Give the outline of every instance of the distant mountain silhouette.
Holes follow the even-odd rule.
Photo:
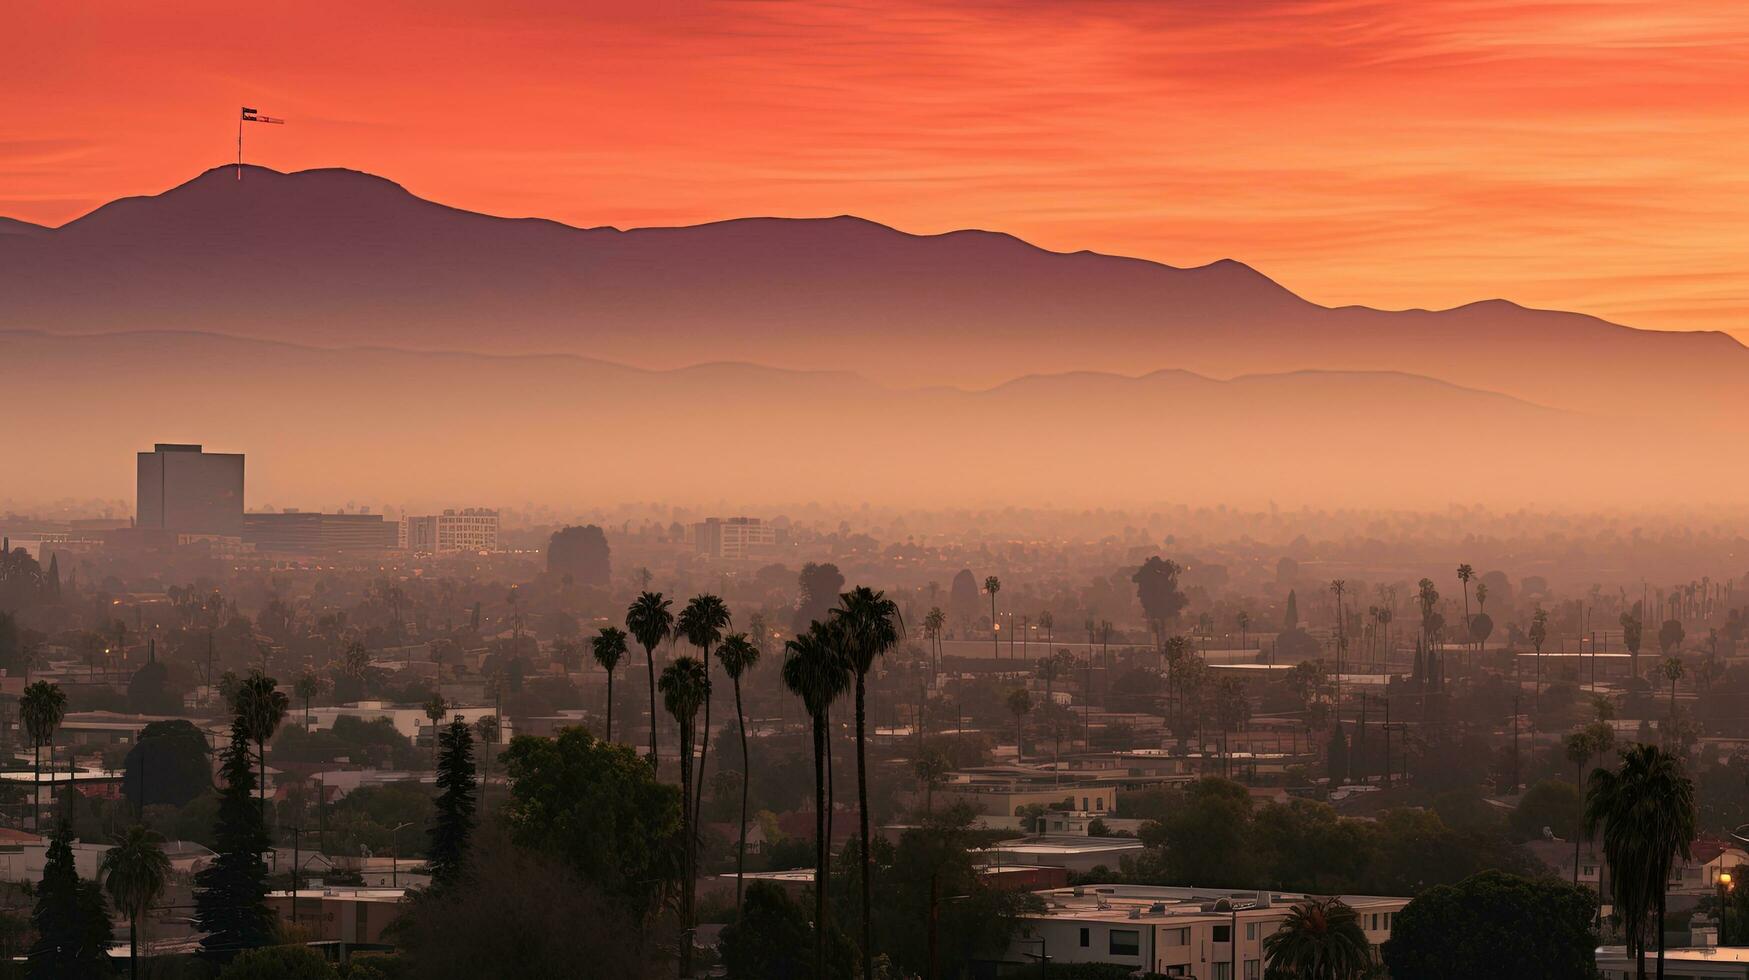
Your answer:
[[[733,220],[691,227],[624,231],[481,215],[427,202],[385,179],[342,169],[283,173],[248,166],[241,181],[225,166],[159,195],[118,200],[55,230],[0,235],[0,324],[62,332],[187,329],[317,345],[369,343],[405,348],[507,353],[570,352],[658,369],[717,359],[800,369],[844,368],[881,381],[983,387],[1031,374],[1092,370],[1127,374],[1174,367],[1214,377],[1310,370],[1399,371],[1563,408],[1630,418],[1649,412],[1690,424],[1749,409],[1749,351],[1725,334],[1641,331],[1578,314],[1532,310],[1496,299],[1442,311],[1318,307],[1237,261],[1187,268],[1088,252],[1052,253],[1004,234],[976,231],[917,236],[855,218]]]
[[[1477,500],[1570,504],[1644,501],[1667,480],[1658,469],[1599,467],[1594,446],[1617,437],[1635,445],[1654,438],[1673,455],[1695,453],[1697,441],[1647,424],[1607,421],[1407,374],[1310,371],[1215,380],[1177,369],[1133,377],[1086,372],[1023,377],[985,390],[892,387],[853,373],[798,371],[724,362],[656,372],[573,355],[505,356],[367,348],[326,349],[192,332],[143,332],[74,336],[0,331],[0,353],[13,403],[35,406],[31,422],[8,431],[8,457],[31,462],[36,493],[128,492],[129,454],[156,441],[192,441],[250,453],[250,501],[309,506],[332,500],[336,485],[363,499],[401,500],[442,491],[449,500],[576,503],[639,499],[748,502],[870,501],[931,507],[1018,504],[1101,506],[1188,503],[1432,506]],[[1742,461],[1725,458],[1715,472],[1720,482],[1741,477]]]

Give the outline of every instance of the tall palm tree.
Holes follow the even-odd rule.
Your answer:
[[[1657,977],[1662,980],[1664,973],[1663,923],[1666,909],[1666,894],[1671,868],[1677,856],[1688,859],[1696,828],[1695,789],[1679,758],[1655,745],[1637,744],[1622,751],[1620,766],[1614,770],[1601,767],[1593,771],[1586,796],[1585,829],[1588,834],[1602,828],[1606,861],[1612,878],[1613,893],[1636,964],[1636,977],[1645,980],[1643,935],[1649,913],[1656,913]]]
[[[440,693],[435,693],[423,706],[424,715],[431,721],[433,729],[432,749],[433,759],[433,771],[438,770],[439,736],[439,726],[442,720],[447,715],[450,706]]]
[[[670,609],[671,602],[658,593],[643,591],[629,606],[626,616],[626,628],[646,651],[649,682],[650,763],[653,773],[658,770],[656,687],[656,674],[654,666],[654,650],[670,634],[675,620]]]
[[[786,642],[782,678],[785,688],[801,699],[812,723],[816,800],[815,933],[815,977],[825,977],[825,937],[828,926],[826,897],[829,878],[830,844],[826,828],[827,787],[825,765],[827,751],[827,717],[831,705],[849,685],[849,668],[839,649],[839,641],[833,628],[815,621],[808,631]]]
[[[628,650],[626,632],[614,627],[603,627],[591,641],[592,654],[597,663],[603,668],[607,676],[607,703],[605,729],[606,741],[612,742],[612,736],[614,672]]]
[[[724,637],[717,649],[717,656],[732,684],[742,753],[740,831],[737,853],[737,916],[742,904],[750,764],[746,724],[740,682],[742,675],[756,665],[761,655],[758,647],[751,642],[746,634],[736,633]]]
[[[992,574],[985,579],[985,589],[990,596],[991,606],[993,648],[996,657],[1000,659],[999,632],[999,622],[997,618],[996,597],[1001,587],[1000,579]]]
[[[1341,681],[1343,658],[1347,643],[1346,630],[1346,622],[1343,604],[1343,600],[1346,590],[1346,580],[1336,579],[1331,581],[1329,588],[1335,598],[1337,609],[1337,628],[1335,686],[1335,708],[1337,725],[1340,726],[1342,705],[1341,692]]]
[[[854,679],[855,745],[857,760],[860,848],[860,884],[863,919],[863,977],[873,977],[870,833],[866,754],[866,717],[865,700],[866,676],[876,660],[898,645],[905,632],[901,613],[896,603],[881,592],[865,586],[858,586],[840,597],[841,606],[832,613],[843,629],[844,648]]]
[[[945,612],[938,606],[930,609],[925,618],[925,629],[931,642],[932,664],[932,673],[939,673],[942,647],[942,642],[946,620]]]
[[[1575,765],[1576,779],[1576,786],[1584,790],[1583,768],[1596,747],[1590,732],[1583,727],[1569,734],[1564,742],[1567,761]],[[1574,836],[1574,853],[1573,884],[1578,887],[1579,881],[1580,853],[1581,840],[1589,835],[1576,834]],[[1581,800],[1581,811],[1584,804]],[[1580,815],[1582,821],[1583,811]]]
[[[310,724],[310,716],[314,697],[320,694],[322,685],[319,677],[312,672],[306,670],[297,680],[294,685],[294,692],[305,703],[305,714],[301,723],[308,728]]]
[[[1471,618],[1469,612],[1469,583],[1474,577],[1473,567],[1466,563],[1458,566],[1456,574],[1460,581],[1464,596],[1464,626],[1462,635],[1467,638],[1472,635]]]
[[[700,594],[691,599],[676,620],[676,631],[692,645],[700,649],[700,661],[704,666],[708,680],[711,652],[731,624],[731,614],[722,599],[712,594]],[[711,702],[708,693],[703,705],[703,725],[699,742],[698,783],[695,801],[695,810],[702,808],[702,798],[711,727]]]
[[[1264,952],[1269,972],[1293,977],[1297,980],[1358,980],[1373,968],[1372,950],[1354,910],[1339,898],[1309,898],[1292,907],[1279,929],[1264,940]]]
[[[691,975],[692,930],[695,924],[693,900],[696,878],[697,845],[695,827],[697,816],[691,791],[692,769],[692,743],[696,733],[697,714],[701,704],[708,702],[710,687],[707,670],[703,662],[694,657],[682,656],[673,661],[664,671],[659,683],[666,708],[676,721],[680,736],[680,758],[683,819],[683,854],[682,913],[686,931],[681,942],[679,976],[684,979]]]
[[[265,743],[273,737],[289,710],[289,700],[284,692],[278,690],[276,679],[265,676],[260,670],[254,670],[240,684],[234,697],[233,708],[242,721],[248,738],[257,745],[260,802],[264,820],[266,812],[265,758]]]
[[[1670,683],[1670,696],[1669,713],[1673,722],[1676,716],[1675,702],[1677,682],[1685,675],[1685,665],[1679,656],[1669,656],[1663,666],[1663,673]]]
[[[1024,719],[1032,708],[1032,701],[1029,692],[1023,688],[1016,688],[1006,697],[1006,704],[1011,713],[1015,716],[1017,740],[1017,764],[1023,761],[1023,731]]]
[[[32,742],[34,754],[33,769],[34,810],[33,828],[40,829],[40,787],[41,749],[46,744],[51,746],[51,766],[53,734],[65,717],[67,700],[63,690],[55,683],[39,680],[28,685],[20,697],[19,710],[21,722]]]
[[[130,935],[129,956],[129,978],[138,978],[138,925],[141,918],[152,904],[160,899],[167,889],[171,872],[171,865],[160,844],[162,836],[140,825],[136,825],[116,837],[116,844],[106,852],[100,867],[100,876],[116,907],[128,915]]]

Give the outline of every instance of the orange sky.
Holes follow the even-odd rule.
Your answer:
[[[284,170],[342,165],[390,176],[420,195],[471,209],[615,226],[684,223],[734,216],[855,213],[917,232],[973,226],[1007,230],[1049,247],[1129,253],[1185,265],[1238,257],[1320,303],[1443,307],[1489,296],[1598,314],[1640,327],[1726,329],[1749,341],[1749,209],[1744,166],[1749,144],[1749,7],[1725,0],[1684,3],[1320,0],[1085,2],[842,0],[831,3],[206,3],[22,3],[10,5],[0,37],[0,214],[57,224],[117,195],[157,192],[233,156],[237,105],[291,118],[288,127],[252,127],[249,160]]]

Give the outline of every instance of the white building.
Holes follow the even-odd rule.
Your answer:
[[[400,526],[398,545],[401,550],[433,554],[458,551],[487,552],[498,550],[500,522],[499,511],[483,508],[468,508],[459,511],[448,509],[437,515],[403,517]]]
[[[1088,885],[1037,892],[1047,905],[1046,912],[1024,915],[1004,957],[1004,962],[1036,964],[1041,953],[1053,963],[1115,963],[1168,976],[1196,977],[1205,980],[1261,980],[1264,970],[1263,942],[1282,925],[1294,903],[1306,900],[1305,895],[1181,887],[1125,885]],[[1341,896],[1359,915],[1359,922],[1377,956],[1377,947],[1389,938],[1394,918],[1409,901],[1405,898]]]
[[[687,530],[687,538],[697,553],[726,560],[742,560],[768,553],[777,546],[777,529],[759,518],[732,517],[728,518],[709,518],[703,522],[691,524]]]

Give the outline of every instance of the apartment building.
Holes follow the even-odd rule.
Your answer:
[[[497,551],[499,547],[500,516],[496,509],[469,508],[460,510],[448,509],[437,515],[403,517],[398,538],[398,547],[403,550],[431,554],[462,551],[479,552]]]
[[[1047,905],[1046,912],[1025,915],[1002,960],[1011,964],[1036,964],[1041,954],[1052,963],[1111,963],[1168,976],[1195,977],[1204,980],[1261,980],[1264,974],[1263,942],[1283,924],[1292,905],[1308,898],[1301,894],[1119,884],[1078,886],[1037,892]],[[1409,901],[1406,897],[1341,896],[1355,911],[1374,951],[1389,938],[1394,918]]]
[[[759,518],[743,517],[725,518],[711,518],[687,526],[687,539],[696,553],[725,560],[743,560],[770,554],[778,544],[778,529]]]

